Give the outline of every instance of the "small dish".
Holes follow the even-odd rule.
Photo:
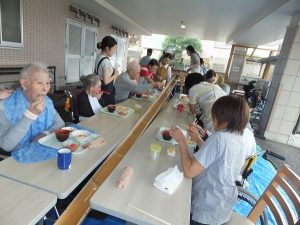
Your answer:
[[[69,148],[72,152],[77,152],[75,151],[79,150],[80,146],[80,142],[75,140],[67,140],[62,143],[63,147]]]
[[[76,130],[77,131],[73,131],[71,134],[72,138],[77,141],[81,143],[82,144],[86,143],[90,138],[91,134],[92,133],[86,130]]]
[[[60,129],[65,130],[67,130],[71,132],[75,131],[76,130],[78,129],[74,127],[64,127]]]

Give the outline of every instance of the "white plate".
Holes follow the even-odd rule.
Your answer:
[[[166,127],[160,127],[156,136],[158,140],[169,143],[170,144],[174,145],[178,144],[173,138],[169,141],[163,139],[162,135],[162,131],[165,130],[170,130],[170,128]],[[183,134],[187,141],[188,136],[188,132],[185,130],[177,126],[178,128],[182,130]]]
[[[156,136],[158,140],[169,143],[173,145],[179,144],[173,139],[173,138],[169,141],[163,139],[162,132],[162,131],[166,130],[170,130],[170,128],[166,127],[160,127]]]
[[[65,130],[67,130],[71,132],[75,131],[76,130],[78,129],[74,127],[64,127],[60,129]]]
[[[70,136],[75,140],[76,140],[82,144],[83,144],[87,143],[90,139],[92,133],[86,130],[75,130],[77,131],[72,131],[74,132],[70,133]]]

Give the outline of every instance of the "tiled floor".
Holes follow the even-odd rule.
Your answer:
[[[274,163],[278,166],[279,166],[285,163],[286,164],[290,166],[292,170],[298,174],[299,177],[300,175],[300,148],[295,147],[279,143],[272,141],[256,138],[257,143],[261,146],[263,150],[269,150],[281,155],[285,157],[285,161],[282,161],[277,159],[273,157],[270,157]]]

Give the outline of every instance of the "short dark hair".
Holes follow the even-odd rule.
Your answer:
[[[188,45],[186,48],[186,50],[187,50],[193,53],[194,51],[195,53],[195,50],[193,46],[192,45]]]
[[[150,55],[151,56],[153,51],[150,47],[148,50],[147,48],[147,55]]]
[[[218,120],[218,123],[227,123],[227,127],[226,129],[231,132],[237,132],[240,134],[242,134],[249,120],[249,108],[247,103],[244,97],[243,96],[233,95],[228,95],[220,98],[213,104],[212,111],[212,118]]]
[[[102,40],[102,41],[97,43],[97,48],[103,50],[107,49],[105,48],[108,47],[109,49],[115,46],[116,44],[117,46],[117,42],[113,37],[109,36],[105,36]]]
[[[205,80],[207,80],[213,78],[213,77],[217,77],[216,72],[213,70],[211,69],[207,71],[205,75]]]
[[[185,80],[184,92],[187,94],[189,94],[189,92],[190,88],[191,88],[195,85],[200,83],[204,81],[204,77],[199,73],[192,73],[188,74]]]
[[[170,53],[167,53],[163,54],[162,58],[169,58],[171,60],[173,58],[171,54]]]
[[[153,58],[153,59],[150,60],[148,64],[150,66],[159,66],[159,64],[158,60],[157,60]]]
[[[200,63],[201,65],[205,63],[204,62],[203,58],[200,57]]]

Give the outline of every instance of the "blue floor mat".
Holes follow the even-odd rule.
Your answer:
[[[248,178],[249,186],[248,191],[254,195],[255,195],[257,199],[260,197],[267,187],[276,174],[276,170],[272,164],[268,161],[262,158],[262,156],[258,156],[257,159],[256,163],[252,166],[253,171],[249,177]],[[238,202],[234,207],[234,211],[239,213],[246,217],[252,208],[248,205],[247,205],[242,201],[238,201]],[[271,212],[270,212],[267,207],[268,223],[270,225],[275,225],[277,224]],[[290,200],[287,195],[284,192],[283,194],[285,197],[286,195],[286,199],[289,203]],[[257,150],[259,151],[261,150],[259,146],[257,146]],[[259,220],[257,224],[261,224]]]
[[[250,192],[258,198],[263,193],[270,182],[276,174],[276,170],[275,169],[271,163],[262,158],[262,156],[258,156],[257,159],[256,163],[252,166],[253,171],[249,177],[248,178],[249,186],[248,191]],[[239,213],[243,215],[246,218],[251,209],[251,207],[243,202],[244,201],[239,201],[234,207],[234,211]],[[269,218],[269,225],[276,225],[276,222],[274,222],[273,217],[270,213],[267,213]],[[260,222],[256,223],[260,225]]]
[[[106,218],[102,219],[97,219],[89,217],[86,217],[82,223],[81,225],[125,225],[126,223],[126,221],[120,219],[112,216],[107,216]]]

